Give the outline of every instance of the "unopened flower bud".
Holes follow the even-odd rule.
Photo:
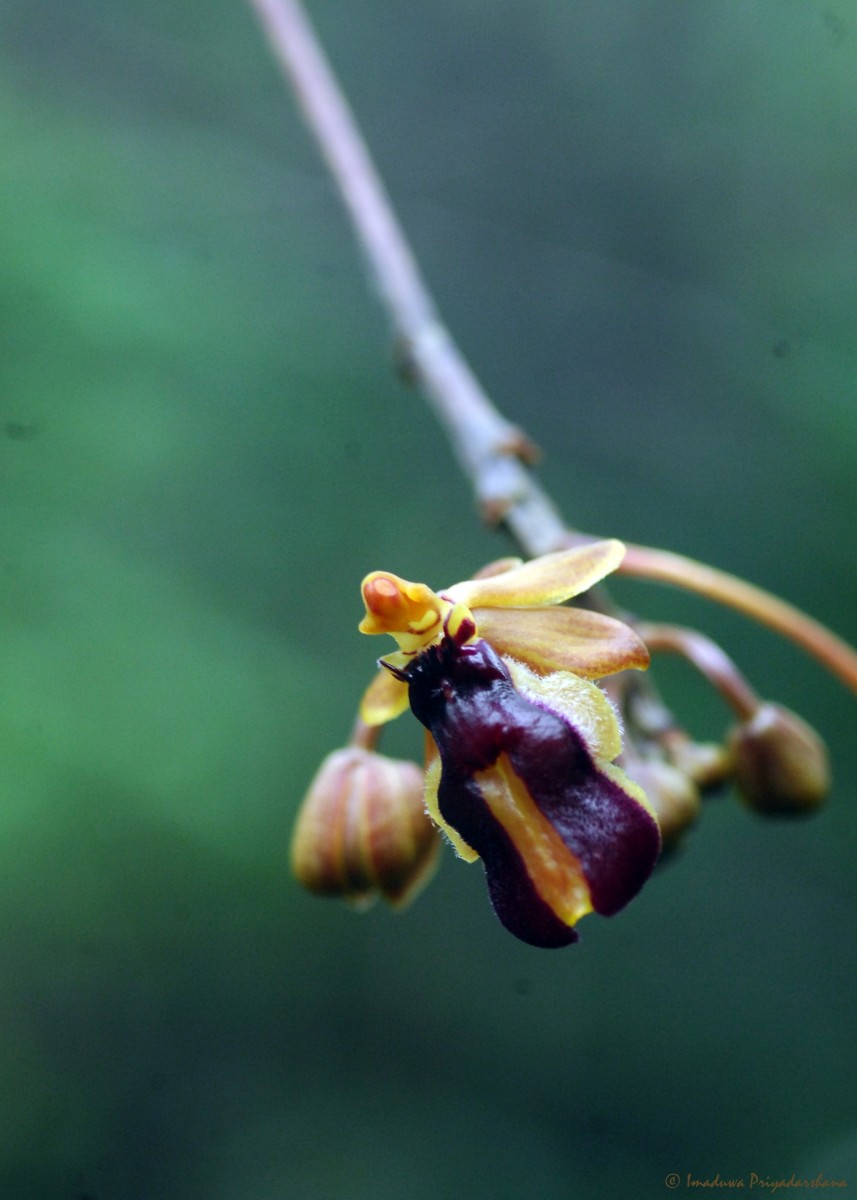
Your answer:
[[[404,906],[427,881],[435,865],[441,839],[425,811],[423,773],[414,763],[392,759],[361,747],[353,746],[332,752],[322,763],[303,802],[292,839],[291,858],[294,874],[308,890],[353,901],[369,901],[378,893],[393,906]]]
[[[798,815],[811,812],[821,805],[829,790],[830,778],[826,747],[816,732],[796,714],[777,704],[766,702],[761,705],[749,720],[733,728],[728,739],[728,746],[731,753],[735,783],[743,798],[752,809],[766,815]]]
[[[661,759],[636,758],[626,763],[626,769],[631,778],[643,788],[660,826],[664,853],[674,848],[688,828],[695,823],[701,810],[701,802],[698,788],[692,779],[680,769]]]
[[[667,748],[671,762],[682,774],[687,776],[701,791],[714,789],[728,780],[732,767],[729,753],[725,747],[717,743],[710,742],[700,743],[685,737],[680,741],[669,744]]]

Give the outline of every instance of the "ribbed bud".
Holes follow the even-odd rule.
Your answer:
[[[329,754],[317,772],[300,810],[292,841],[291,860],[296,877],[309,891],[359,902],[370,900],[378,893],[393,906],[404,906],[428,880],[436,863],[440,839],[424,808],[422,771],[413,763],[392,759],[359,747],[348,747]]]
[[[781,706],[765,702],[750,719],[732,729],[728,739],[728,747],[732,756],[735,783],[743,798],[755,811],[767,815],[798,815],[811,812],[820,806],[829,791],[830,777],[826,747],[816,732],[796,714]]]
[[[635,759],[626,763],[626,769],[631,778],[643,788],[660,826],[664,853],[674,848],[684,834],[697,820],[701,810],[701,801],[699,791],[692,779],[680,769],[660,759]]]

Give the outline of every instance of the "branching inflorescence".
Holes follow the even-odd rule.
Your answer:
[[[749,583],[672,553],[586,536],[569,528],[528,470],[537,452],[527,437],[498,414],[439,319],[358,129],[298,0],[252,0],[342,196],[393,327],[396,362],[403,376],[423,393],[445,428],[484,518],[507,529],[529,561],[507,558],[480,570],[473,578],[437,591],[379,570],[364,578],[362,633],[391,635],[399,648],[379,660],[379,672],[365,693],[348,746],[327,756],[301,807],[292,843],[293,871],[308,889],[362,903],[379,894],[396,906],[408,902],[431,875],[443,832],[464,861],[483,861],[491,903],[506,928],[531,945],[554,948],[577,940],[576,922],[590,911],[612,916],[635,896],[665,852],[674,848],[699,815],[702,797],[729,782],[760,815],[796,815],[815,811],[830,790],[827,754],[821,738],[795,713],[760,698],[722,649],[703,633],[617,614],[601,582],[611,572],[677,585],[729,606],[791,638],[857,692],[857,652],[813,619]],[[732,711],[735,721],[721,743],[696,744],[662,702],[645,672],[652,653],[681,654],[716,688]],[[426,730],[424,767],[380,755],[377,748],[383,726],[409,709]]]

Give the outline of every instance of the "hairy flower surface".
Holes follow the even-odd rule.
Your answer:
[[[592,680],[624,669],[648,666],[648,651],[634,632],[620,621],[585,609],[556,606],[590,588],[619,565],[625,552],[622,543],[609,540],[551,554],[524,564],[513,562],[439,592],[381,571],[368,575],[361,586],[366,609],[361,632],[391,634],[400,648],[379,661],[384,669],[365,694],[360,715],[368,725],[380,725],[409,707],[427,730],[426,804],[431,815],[466,861],[482,858],[494,911],[513,934],[535,946],[553,947],[576,941],[575,922],[591,910],[609,916],[631,901],[650,874],[660,851],[660,831],[643,792],[613,762],[622,749],[618,721],[610,702]]]

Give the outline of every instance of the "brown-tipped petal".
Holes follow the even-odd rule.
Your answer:
[[[818,809],[831,787],[826,747],[817,733],[795,713],[775,703],[763,703],[751,719],[732,729],[728,740],[736,786],[749,806],[763,815],[803,815]]]
[[[470,607],[527,607],[560,603],[587,590],[617,568],[624,557],[625,548],[622,542],[611,539],[548,554],[525,563],[519,568],[485,578],[461,582],[448,589],[443,594]]]
[[[291,848],[292,867],[297,878],[309,891],[353,901],[369,899],[378,893],[394,906],[404,905],[426,882],[435,864],[439,843],[435,829],[424,810],[422,773],[415,764],[386,757],[359,747],[349,747],[330,754],[322,764],[311,785],[298,816]]]
[[[627,669],[645,669],[649,663],[649,654],[645,645],[632,629],[614,618],[588,610],[571,607],[553,607],[526,609],[475,609],[473,615],[480,635],[503,655],[526,663],[542,674],[554,671],[570,671],[585,678],[596,679]]]

